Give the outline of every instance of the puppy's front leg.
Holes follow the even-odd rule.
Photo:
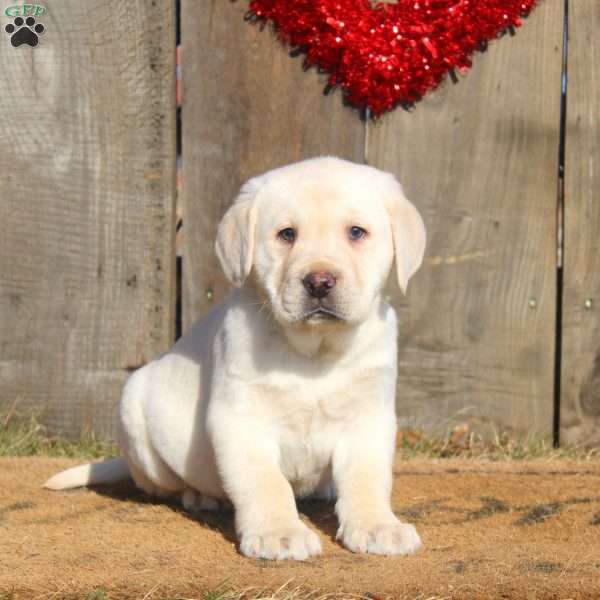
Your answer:
[[[336,510],[340,524],[337,536],[350,551],[387,555],[416,553],[422,543],[413,525],[400,522],[391,509],[391,498],[395,426],[386,419],[379,416],[374,418],[366,417],[346,432],[335,448],[333,458],[333,473],[338,495]]]
[[[293,492],[291,487],[279,468],[279,449],[271,434],[259,423],[229,415],[225,427],[217,426],[213,437],[219,469],[225,489],[234,506],[236,530],[240,540],[240,552],[249,557],[271,559],[289,559],[304,560],[321,552],[321,545],[318,536],[299,519]]]

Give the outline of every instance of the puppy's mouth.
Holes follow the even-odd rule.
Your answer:
[[[308,312],[303,316],[302,320],[311,322],[328,321],[341,321],[342,317],[335,312],[322,306],[320,306]]]

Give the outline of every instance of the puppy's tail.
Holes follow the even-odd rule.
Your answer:
[[[125,458],[121,457],[98,463],[80,465],[61,472],[53,476],[44,483],[43,487],[54,490],[59,490],[99,484],[107,484],[130,478],[131,475]]]

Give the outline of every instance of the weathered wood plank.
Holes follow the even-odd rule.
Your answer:
[[[356,112],[341,105],[340,97],[326,98],[321,93],[327,79],[313,71],[304,74],[301,68],[301,58],[291,58],[270,32],[244,22],[243,17],[248,8],[247,1],[225,2],[213,0],[200,12],[194,0],[182,0],[183,81],[184,86],[183,121],[183,226],[184,240],[183,263],[183,302],[184,330],[201,314],[211,307],[229,288],[215,259],[214,240],[218,221],[229,205],[243,180],[272,168],[313,156],[331,154],[361,162],[364,154],[364,124],[359,120]]]
[[[129,369],[143,363],[170,344],[173,337],[173,228],[175,132],[174,114],[175,31],[173,2],[130,1],[126,14],[117,0],[99,0],[93,3],[65,0],[48,4],[49,13],[38,20],[47,27],[39,46],[13,48],[5,37],[0,42],[0,173],[0,405],[38,410],[51,431],[74,435],[88,430],[105,437],[112,432],[113,409]]]
[[[449,83],[418,105],[413,113],[397,111],[369,129],[367,155],[370,164],[395,172],[405,186],[406,194],[424,213],[429,239],[424,267],[410,284],[406,300],[396,288],[391,293],[401,317],[399,365],[398,411],[401,425],[437,430],[457,421],[471,421],[483,430],[491,427],[552,433],[555,317],[556,195],[560,87],[562,11],[561,1],[542,3],[514,37],[493,42],[486,54],[478,56],[470,73],[456,86]]]
[[[564,294],[563,313],[563,352],[561,406],[561,441],[569,443],[600,444],[600,179],[600,51],[600,40],[598,36],[600,25],[600,5],[592,0],[570,2],[570,25],[567,127],[565,172]]]

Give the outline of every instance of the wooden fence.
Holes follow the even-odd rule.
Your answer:
[[[175,337],[175,202],[182,217],[182,314],[184,330],[228,291],[213,252],[216,224],[244,179],[276,166],[315,155],[332,154],[395,172],[424,217],[429,237],[427,257],[404,299],[394,286],[388,292],[401,317],[397,414],[401,425],[441,431],[458,421],[469,421],[476,427],[552,433],[558,397],[562,440],[600,442],[600,207],[599,42],[600,8],[595,0],[571,1],[565,179],[564,267],[557,278],[558,169],[564,0],[544,0],[515,36],[494,42],[459,85],[446,84],[409,113],[398,110],[375,123],[365,123],[335,95],[323,97],[324,76],[301,70],[301,59],[292,59],[271,34],[243,21],[248,2],[180,0],[184,97],[182,114],[183,190],[177,200],[175,186],[175,3],[130,1],[125,14],[117,1],[48,0],[44,36],[38,48],[15,47],[0,39],[0,286],[0,405],[39,409],[50,429],[74,435],[86,430],[110,436],[113,408],[129,371],[167,348]]]

